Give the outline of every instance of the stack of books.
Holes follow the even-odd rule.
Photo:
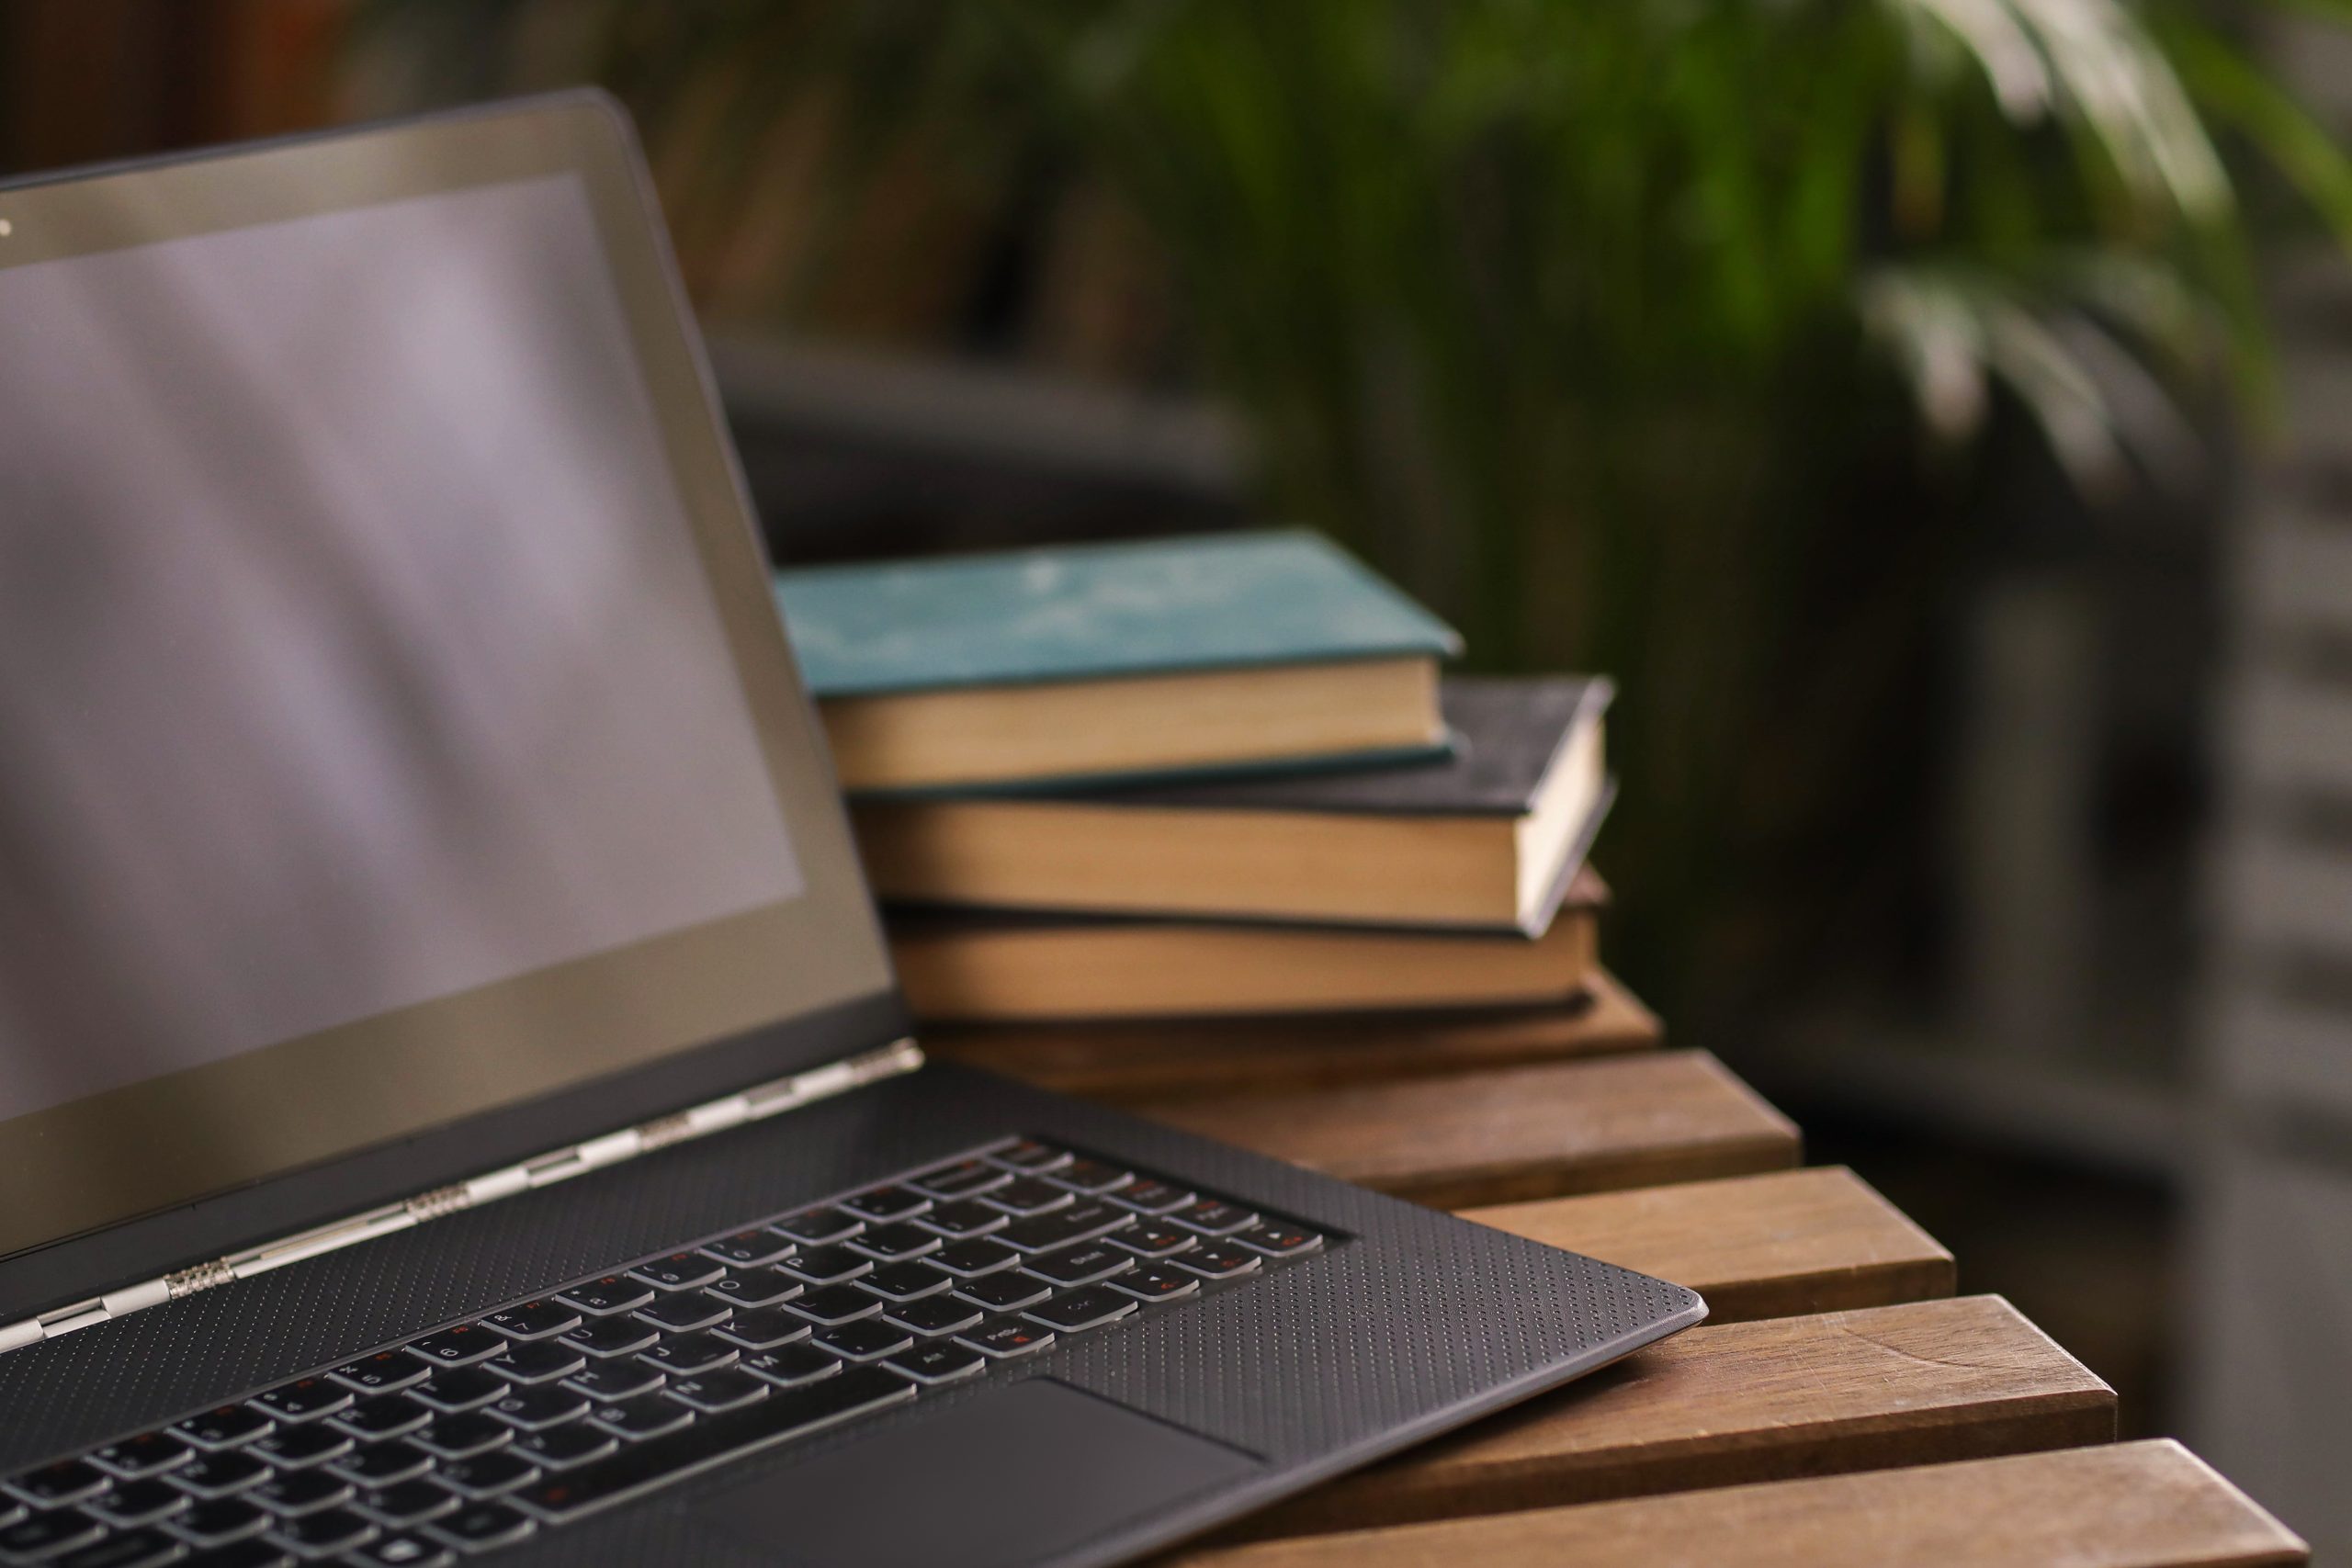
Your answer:
[[[1584,859],[1612,796],[1601,737],[1610,688],[1602,680],[1441,678],[1460,640],[1444,624],[1319,536],[1283,532],[810,570],[780,574],[777,592],[798,659],[819,703],[906,993],[919,1017],[953,1022],[1356,1013],[1554,1005],[1584,996],[1598,977],[1597,921],[1607,893]]]

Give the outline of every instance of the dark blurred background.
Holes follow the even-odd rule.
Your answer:
[[[1790,0],[1243,4],[720,0],[0,0],[0,164],[24,172],[598,80],[637,111],[775,552],[788,562],[1304,521],[1334,533],[1463,626],[1478,668],[1604,670],[1622,684],[1610,742],[1626,787],[1598,858],[1618,892],[1608,956],[1683,1042],[1715,1049],[1954,1248],[1969,1290],[2004,1292],[2122,1392],[2129,1432],[2182,1432],[2322,1548],[2352,1551],[2352,1511],[2332,1472],[2352,1444],[2352,287],[2341,244],[2352,231],[2352,42],[2331,6]]]

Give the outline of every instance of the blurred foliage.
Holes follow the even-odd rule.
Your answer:
[[[908,218],[874,230],[871,200],[910,160],[926,174],[933,214],[1024,200],[1042,177],[1112,191],[1151,235],[1202,374],[1252,416],[1268,502],[1350,541],[1462,624],[1483,666],[1607,669],[1621,680],[1616,748],[1627,785],[1603,855],[1622,891],[1619,958],[1665,1002],[1724,1019],[1791,937],[1826,847],[1867,830],[1854,810],[1913,697],[1939,586],[1961,549],[1953,454],[2003,405],[2023,411],[2086,495],[2179,478],[2198,458],[2175,393],[2220,386],[2260,410],[2265,349],[2237,180],[2259,167],[2340,236],[2352,236],[2352,165],[2242,45],[2245,11],[2167,0],[986,0],[838,5],[779,0],[375,0],[369,20],[421,41],[431,76],[466,89],[590,73],[638,108],[689,247],[776,204],[781,130],[821,124],[820,153],[796,161],[786,315],[876,266],[878,250],[944,242]]]

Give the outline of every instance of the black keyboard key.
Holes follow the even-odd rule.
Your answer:
[[[1026,1314],[1061,1333],[1077,1332],[1107,1325],[1130,1315],[1138,1310],[1136,1300],[1102,1285],[1095,1285],[1060,1292],[1045,1304],[1028,1309]]]
[[[737,1307],[746,1308],[768,1306],[794,1298],[807,1288],[805,1282],[773,1267],[753,1269],[729,1269],[722,1278],[705,1289],[708,1294]]]
[[[601,1458],[616,1450],[618,1441],[613,1436],[591,1425],[582,1423],[525,1435],[517,1439],[513,1450],[543,1470],[566,1469]]]
[[[526,1431],[537,1430],[569,1422],[585,1414],[592,1401],[584,1394],[564,1387],[526,1387],[516,1389],[489,1407],[492,1413],[508,1425]]]
[[[562,1386],[582,1393],[594,1403],[618,1403],[658,1389],[665,1380],[662,1371],[633,1359],[602,1362],[565,1381]]]
[[[411,1388],[433,1375],[433,1370],[400,1350],[379,1352],[335,1370],[330,1375],[362,1394],[390,1393]]]
[[[151,1478],[120,1483],[108,1493],[85,1505],[89,1512],[113,1525],[119,1527],[144,1525],[184,1511],[192,1506],[189,1495],[160,1479]]]
[[[435,1479],[471,1497],[497,1496],[538,1478],[538,1470],[526,1459],[508,1449],[444,1464],[435,1472]]]
[[[182,1544],[175,1538],[158,1529],[143,1528],[119,1533],[100,1541],[51,1559],[49,1568],[153,1568],[179,1560],[185,1552]]]
[[[1197,1200],[1197,1192],[1157,1179],[1141,1178],[1120,1189],[1111,1196],[1122,1205],[1150,1215],[1163,1215],[1189,1205]]]
[[[941,1235],[911,1223],[892,1223],[875,1225],[861,1236],[846,1244],[852,1249],[883,1260],[891,1260],[918,1258],[940,1249],[944,1244]]]
[[[638,1354],[659,1341],[659,1330],[635,1318],[615,1318],[595,1319],[562,1336],[559,1342],[574,1347],[595,1358],[606,1358]]]
[[[666,1396],[679,1401],[700,1412],[714,1413],[730,1410],[765,1397],[770,1391],[770,1384],[731,1367],[694,1378],[673,1380],[665,1391]]]
[[[409,1396],[444,1414],[453,1414],[481,1407],[504,1395],[510,1385],[488,1367],[468,1367],[444,1371],[411,1392]]]
[[[312,1467],[345,1456],[354,1450],[356,1442],[348,1433],[330,1425],[311,1425],[283,1428],[256,1440],[248,1450],[283,1470],[296,1470]]]
[[[356,1401],[352,1390],[323,1377],[300,1379],[254,1396],[249,1403],[280,1423],[296,1424],[318,1420],[349,1407]]]
[[[1053,1288],[1045,1281],[1022,1272],[1000,1272],[963,1282],[956,1288],[956,1294],[993,1312],[1011,1312],[1047,1300]]]
[[[795,1245],[792,1239],[774,1230],[763,1227],[741,1232],[708,1244],[700,1249],[708,1256],[737,1268],[754,1268],[772,1263],[791,1252]]]
[[[390,1527],[402,1528],[452,1511],[462,1503],[458,1496],[432,1478],[408,1480],[362,1495],[356,1506],[366,1514]]]
[[[950,1382],[981,1372],[988,1364],[988,1358],[966,1347],[944,1343],[922,1346],[888,1358],[885,1364],[904,1375],[930,1384]]]
[[[1077,1201],[1071,1190],[1035,1178],[1022,1178],[987,1193],[979,1200],[1016,1214],[1034,1214],[1068,1206]]]
[[[1105,1280],[1134,1266],[1136,1255],[1102,1240],[1062,1248],[1031,1258],[1023,1265],[1027,1271],[1061,1285],[1075,1286]]]
[[[913,1383],[879,1368],[864,1366],[799,1387],[781,1389],[759,1404],[700,1421],[687,1430],[628,1448],[608,1459],[548,1478],[514,1495],[518,1504],[558,1520],[632,1497],[681,1473],[775,1440],[911,1397]]]
[[[0,1530],[0,1553],[11,1562],[34,1561],[99,1540],[106,1528],[96,1518],[75,1507],[64,1507],[34,1514],[26,1519]]]
[[[1005,1211],[971,1200],[943,1203],[931,1212],[915,1219],[912,1223],[952,1238],[959,1238],[986,1235],[1002,1228],[1012,1218]]]
[[[354,1509],[336,1507],[311,1513],[278,1525],[273,1533],[306,1558],[338,1555],[356,1549],[380,1535],[380,1527]]]
[[[1018,1317],[997,1317],[956,1337],[957,1342],[996,1359],[1009,1359],[1036,1353],[1055,1345],[1057,1336],[1041,1325]]]
[[[306,1471],[279,1475],[252,1489],[246,1497],[282,1517],[294,1517],[347,1503],[356,1494],[353,1483],[332,1471]]]
[[[1179,1256],[1173,1260],[1178,1266],[1210,1279],[1227,1279],[1262,1270],[1264,1259],[1262,1256],[1230,1242],[1209,1242]]]
[[[741,1352],[739,1348],[707,1333],[665,1336],[660,1344],[641,1354],[640,1360],[672,1377],[689,1376],[733,1364]]]
[[[944,1291],[955,1282],[954,1276],[920,1260],[892,1264],[880,1268],[857,1282],[859,1288],[895,1301],[908,1301]]]
[[[632,1311],[653,1299],[655,1292],[652,1287],[625,1276],[616,1275],[606,1277],[560,1293],[556,1300],[591,1316],[605,1316]]]
[[[404,1533],[383,1536],[346,1555],[345,1561],[361,1568],[448,1568],[458,1561],[454,1549],[418,1535]]]
[[[671,1332],[684,1333],[714,1326],[728,1320],[733,1309],[726,1303],[706,1292],[676,1294],[663,1297],[634,1314],[639,1320]]]
[[[174,1434],[202,1449],[215,1450],[232,1448],[250,1441],[275,1427],[276,1422],[261,1412],[243,1405],[231,1405],[183,1420],[171,1428]]]
[[[907,1331],[879,1319],[866,1319],[816,1330],[810,1343],[847,1359],[861,1361],[876,1359],[906,1348],[913,1342]]]
[[[506,1349],[507,1342],[503,1337],[478,1325],[461,1325],[411,1343],[408,1351],[429,1364],[444,1368],[469,1366],[499,1355]]]
[[[871,1271],[875,1260],[841,1247],[808,1247],[775,1267],[811,1284],[821,1285],[849,1280]]]
[[[251,1539],[212,1549],[181,1564],[179,1568],[293,1568],[298,1561],[289,1551],[275,1542],[259,1539]]]
[[[386,1488],[424,1474],[435,1465],[435,1457],[406,1440],[394,1439],[373,1444],[335,1463],[332,1469],[360,1485],[370,1488]]]
[[[1110,1280],[1108,1283],[1114,1289],[1145,1301],[1160,1301],[1179,1299],[1198,1292],[1202,1283],[1200,1277],[1164,1261],[1143,1261],[1133,1269]]]
[[[163,1432],[150,1432],[107,1446],[90,1456],[92,1462],[126,1481],[153,1475],[189,1461],[193,1456],[191,1449],[178,1439]]]
[[[691,1410],[656,1394],[615,1404],[595,1407],[590,1417],[595,1424],[616,1436],[639,1440],[656,1437],[687,1424],[693,1418]]]
[[[1035,1141],[1025,1139],[989,1153],[986,1158],[1017,1171],[1036,1172],[1053,1169],[1071,1162],[1074,1156],[1066,1152]]]
[[[1137,1223],[1135,1213],[1102,1199],[1084,1199],[1061,1209],[1022,1218],[1008,1225],[996,1238],[1023,1251],[1041,1251],[1097,1237]]]
[[[442,1417],[415,1436],[415,1444],[447,1459],[465,1458],[503,1446],[513,1440],[513,1429],[486,1410]]]
[[[994,1240],[969,1240],[950,1245],[925,1261],[930,1265],[960,1276],[977,1276],[1006,1268],[1017,1261],[1022,1255],[1016,1250]]]
[[[489,1314],[481,1321],[511,1340],[528,1342],[552,1337],[578,1325],[582,1315],[580,1309],[553,1300],[532,1301]]]
[[[807,1211],[776,1222],[774,1228],[805,1246],[839,1242],[857,1234],[864,1228],[865,1221],[838,1208],[829,1206]]]
[[[820,1324],[836,1324],[878,1314],[883,1304],[881,1298],[853,1286],[836,1285],[808,1292],[784,1310],[805,1316]]]
[[[696,1252],[682,1252],[636,1267],[629,1271],[631,1277],[666,1292],[698,1291],[722,1277],[726,1267],[716,1259]]]
[[[933,1205],[930,1199],[903,1187],[886,1186],[842,1200],[840,1207],[870,1223],[901,1220],[928,1210]]]
[[[1162,1219],[1146,1219],[1132,1226],[1118,1232],[1111,1238],[1114,1244],[1149,1258],[1166,1258],[1187,1251],[1202,1243],[1199,1234]]]
[[[363,1402],[334,1418],[334,1425],[367,1441],[399,1437],[423,1427],[433,1417],[434,1412],[404,1394],[391,1394]]]
[[[985,1315],[980,1308],[957,1297],[944,1294],[926,1297],[888,1308],[885,1319],[922,1336],[937,1336],[957,1332],[974,1325]]]
[[[1312,1253],[1322,1247],[1323,1239],[1319,1235],[1283,1222],[1273,1222],[1256,1225],[1237,1234],[1231,1239],[1250,1249],[1273,1257],[1292,1257]]]
[[[69,1505],[97,1495],[112,1483],[107,1473],[82,1460],[70,1460],[49,1464],[17,1476],[6,1482],[7,1489],[36,1506],[56,1506]]]
[[[270,1516],[264,1510],[238,1497],[194,1501],[188,1510],[173,1520],[174,1531],[198,1546],[219,1545],[259,1534],[270,1521]]]
[[[1236,1204],[1211,1199],[1199,1201],[1176,1212],[1171,1217],[1181,1224],[1210,1235],[1227,1235],[1248,1228],[1259,1223],[1260,1216],[1257,1213]]]
[[[575,1347],[549,1340],[517,1344],[507,1353],[484,1365],[485,1370],[513,1384],[531,1385],[548,1382],[571,1375],[585,1368],[586,1356]]]
[[[424,1527],[427,1533],[467,1553],[482,1552],[516,1542],[531,1535],[537,1527],[529,1517],[500,1502],[477,1502]]]
[[[745,1356],[740,1364],[741,1370],[779,1386],[792,1386],[837,1374],[844,1363],[808,1343],[787,1344],[775,1349]]]
[[[1006,1183],[1012,1178],[1004,1168],[981,1159],[973,1158],[941,1167],[911,1179],[908,1184],[934,1199],[946,1200],[965,1198]]]
[[[1133,1172],[1091,1159],[1078,1158],[1054,1171],[1047,1179],[1088,1194],[1102,1194],[1125,1186],[1136,1179]]]
[[[240,1493],[275,1473],[268,1465],[244,1452],[220,1452],[202,1455],[190,1463],[168,1473],[166,1480],[199,1497],[216,1497]]]
[[[714,1332],[721,1339],[747,1349],[766,1349],[804,1337],[811,1331],[808,1320],[775,1308],[758,1308],[737,1313],[730,1323]]]

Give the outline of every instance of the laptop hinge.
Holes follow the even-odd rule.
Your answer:
[[[745,1089],[702,1104],[154,1279],[0,1326],[0,1355],[238,1280],[413,1227],[418,1224],[624,1162],[648,1153],[773,1116],[916,1069],[924,1063],[921,1049],[910,1037],[888,1045]]]

